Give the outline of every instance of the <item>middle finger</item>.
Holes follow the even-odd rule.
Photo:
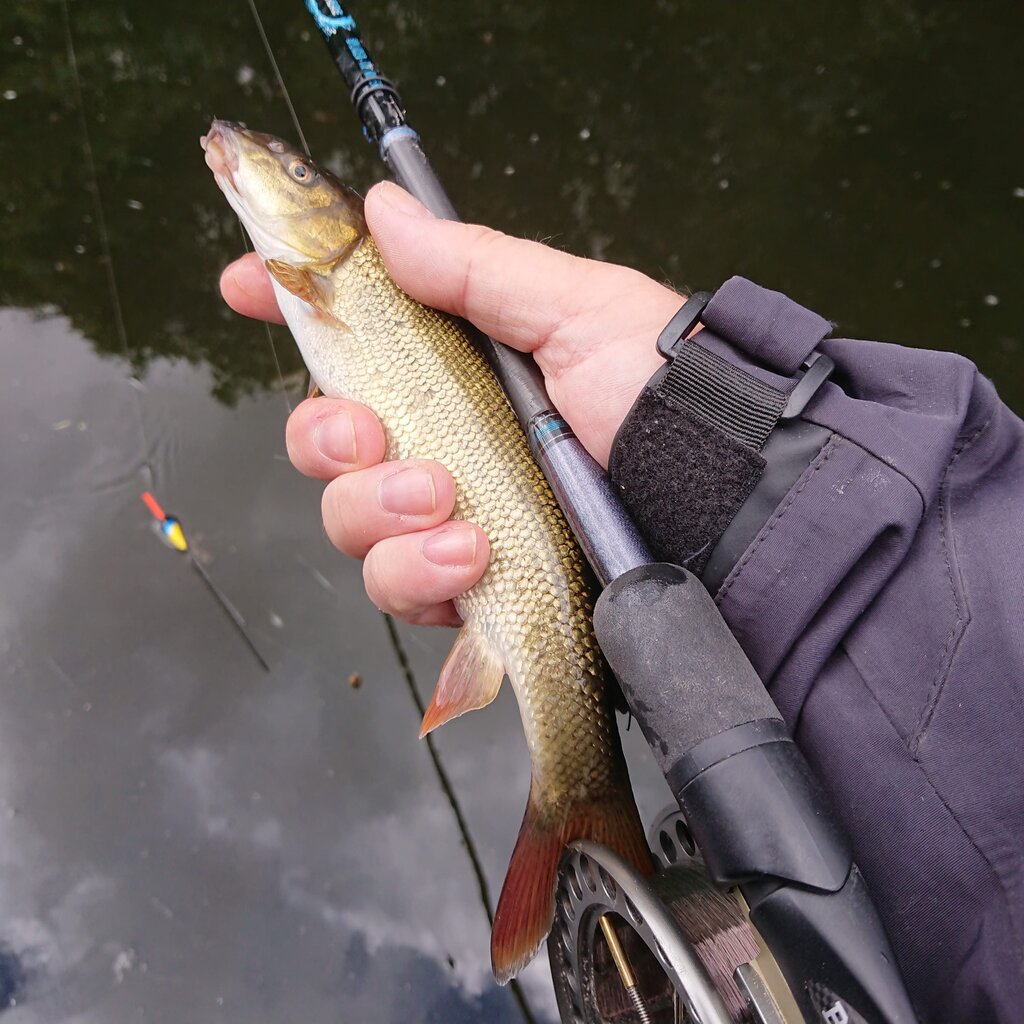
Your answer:
[[[338,549],[351,556],[361,558],[381,540],[434,527],[444,522],[452,514],[455,498],[455,483],[445,468],[438,463],[424,459],[388,462],[338,477],[324,491],[322,509],[324,525],[329,538]]]

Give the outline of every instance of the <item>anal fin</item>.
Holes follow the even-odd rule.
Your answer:
[[[430,703],[423,717],[420,732],[421,737],[454,718],[467,712],[485,707],[494,700],[498,693],[505,673],[503,662],[489,640],[468,622],[462,628],[443,666]]]

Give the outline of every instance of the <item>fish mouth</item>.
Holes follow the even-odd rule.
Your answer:
[[[238,146],[235,137],[236,133],[245,131],[244,127],[236,122],[221,120],[214,120],[207,134],[200,137],[200,144],[204,151],[206,164],[218,178],[228,183],[233,191],[238,192],[233,173],[239,169]]]

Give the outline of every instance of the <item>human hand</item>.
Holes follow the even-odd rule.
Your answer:
[[[605,466],[614,435],[642,387],[663,361],[654,348],[657,335],[682,303],[679,294],[631,269],[575,257],[535,242],[513,238],[484,227],[439,220],[398,186],[383,182],[366,196],[365,218],[393,278],[413,299],[465,318],[497,340],[534,356],[544,375],[549,396],[589,452]],[[343,553],[364,558],[364,581],[371,600],[383,610],[415,624],[459,624],[452,599],[477,582],[487,565],[487,539],[475,524],[448,522],[456,491],[451,477],[441,464],[421,460],[384,463],[385,439],[382,425],[366,407],[350,401],[318,398],[302,402],[289,419],[286,436],[289,457],[303,474],[329,481],[323,497],[323,519],[329,538]],[[257,256],[249,255],[228,266],[220,280],[227,304],[246,315],[283,323],[269,279]]]

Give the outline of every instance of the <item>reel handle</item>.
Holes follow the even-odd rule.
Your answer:
[[[915,1019],[887,937],[852,856],[851,847],[808,763],[790,738],[776,706],[700,581],[683,567],[656,562],[624,573],[605,589],[596,605],[594,621],[597,637],[628,702],[678,802],[712,879],[723,888],[739,886],[749,906],[751,919],[775,957],[806,1020],[827,1024],[913,1024]]]

